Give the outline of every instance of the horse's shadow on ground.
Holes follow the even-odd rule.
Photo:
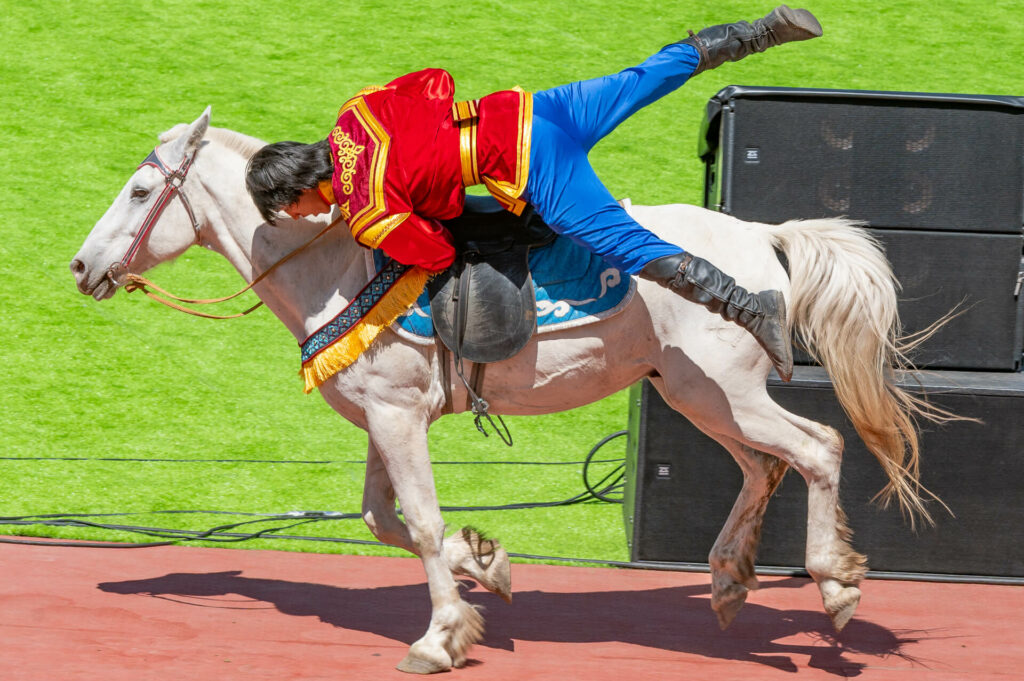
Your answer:
[[[863,665],[844,656],[848,652],[879,657],[897,656],[912,659],[903,647],[922,639],[921,632],[895,632],[870,622],[853,620],[840,635],[835,633],[825,613],[802,610],[780,610],[748,602],[730,628],[722,632],[708,604],[709,584],[644,590],[577,593],[516,592],[510,606],[467,581],[466,601],[487,608],[487,633],[480,645],[511,650],[516,639],[551,642],[596,643],[615,641],[720,659],[755,662],[795,673],[798,668],[791,655],[809,656],[809,665],[842,676],[858,675]],[[175,573],[151,579],[101,583],[97,587],[105,592],[169,598],[201,607],[237,607],[237,602],[218,602],[217,597],[235,595],[270,604],[286,615],[313,616],[336,627],[369,632],[409,644],[423,634],[430,616],[425,584],[362,589],[241,576],[240,571],[213,573]],[[808,580],[793,578],[767,583],[764,588],[800,588]],[[814,645],[782,643],[786,637],[805,632],[817,639]]]

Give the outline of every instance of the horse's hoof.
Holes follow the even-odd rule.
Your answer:
[[[487,590],[497,595],[507,602],[511,602],[512,595],[511,584],[511,568],[507,551],[495,540],[483,538],[475,529],[467,527],[445,539],[446,557],[454,574],[468,576],[476,580]]]
[[[748,587],[733,583],[716,593],[712,597],[712,607],[716,614],[721,629],[725,630],[732,622],[745,603],[748,593]]]
[[[512,599],[511,578],[511,568],[509,558],[507,553],[503,547],[496,543],[497,559],[495,564],[489,572],[488,577],[488,583],[481,583],[485,588],[499,596],[507,603],[511,603]]]
[[[448,662],[437,659],[431,659],[411,651],[397,666],[397,669],[402,672],[418,674],[430,674],[448,671],[453,666]]]
[[[853,616],[859,604],[862,592],[856,587],[851,586],[844,588],[837,593],[826,598],[824,605],[836,631],[841,631]]]

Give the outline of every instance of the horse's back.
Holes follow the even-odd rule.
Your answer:
[[[760,223],[744,221],[730,215],[687,204],[668,204],[657,206],[630,205],[628,211],[634,219],[661,238],[711,262],[736,279],[739,284],[753,290],[774,289],[788,291],[788,278],[776,255],[770,230]]]

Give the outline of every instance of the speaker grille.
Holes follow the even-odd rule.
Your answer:
[[[1021,118],[1011,111],[961,104],[855,99],[769,99],[736,97],[724,111],[722,158],[723,210],[744,219],[778,223],[793,218],[847,216],[887,228],[997,232],[1019,232],[1024,221],[1024,162]]]
[[[791,384],[769,380],[769,395],[785,409],[836,428],[845,440],[840,495],[854,532],[853,547],[866,553],[873,570],[1024,577],[1024,552],[1007,549],[1006,540],[1024,524],[1024,499],[1019,490],[1024,473],[1024,430],[1013,426],[1024,405],[1024,375],[939,371],[912,377],[903,385],[916,393],[925,392],[936,405],[984,422],[961,421],[922,430],[922,484],[941,497],[955,514],[953,518],[932,501],[928,504],[939,527],[912,530],[894,507],[884,511],[869,502],[887,481],[880,466],[864,445],[838,403],[825,372],[820,367],[796,367]],[[742,485],[742,472],[721,446],[669,407],[646,380],[631,389],[624,516],[632,560],[677,563],[704,563]],[[807,522],[807,487],[796,471],[790,471],[768,505],[757,563],[763,565],[800,567],[805,564],[805,530]],[[671,465],[672,479],[659,479],[655,473],[658,465]]]

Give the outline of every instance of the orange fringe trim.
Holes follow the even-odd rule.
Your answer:
[[[359,323],[351,328],[348,332],[302,365],[300,372],[305,381],[304,392],[309,393],[337,373],[355,362],[382,332],[413,305],[424,289],[432,273],[416,265],[405,272]]]

